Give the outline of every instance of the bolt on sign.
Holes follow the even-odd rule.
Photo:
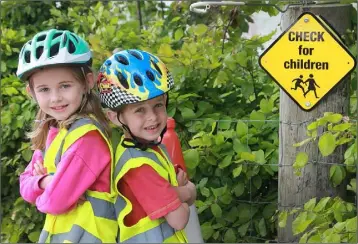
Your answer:
[[[355,69],[356,61],[335,31],[326,20],[309,12],[305,12],[299,16],[297,20],[284,32],[264,51],[259,60],[260,65],[285,92],[304,110],[308,111],[312,110],[319,101],[324,97],[346,76]]]

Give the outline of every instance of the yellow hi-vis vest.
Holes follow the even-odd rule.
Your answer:
[[[115,243],[118,232],[118,227],[115,214],[114,203],[116,194],[112,184],[113,180],[111,179],[111,193],[101,192],[87,190],[85,194],[87,201],[66,213],[58,215],[47,214],[43,230],[40,235],[39,242],[44,243]],[[113,173],[113,154],[111,144],[105,136],[103,128],[96,120],[88,118],[81,118],[74,122],[69,129],[61,129],[45,153],[44,161],[44,165],[47,169],[47,173],[56,173],[56,167],[60,161],[61,157],[74,142],[88,132],[98,130],[107,143],[111,154],[111,177]],[[92,153],[96,153],[95,149],[96,145],[93,145]]]
[[[132,210],[132,203],[117,190],[118,196],[115,203],[116,214],[119,227],[118,243],[188,243],[187,238],[184,231],[177,231],[168,224],[164,217],[152,221],[148,216],[139,220],[135,225],[129,227],[124,224],[124,219]],[[118,145],[115,156],[115,162],[116,162],[114,174],[115,186],[117,186],[119,181],[130,169],[139,167],[144,164],[151,166],[159,175],[168,181],[174,186],[178,186],[175,170],[163,145],[159,146],[162,155],[149,147],[145,152],[137,148],[126,148],[122,146],[123,137]]]

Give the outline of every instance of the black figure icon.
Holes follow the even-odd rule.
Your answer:
[[[308,83],[308,88],[306,92],[304,92],[304,97],[306,97],[306,94],[311,91],[314,91],[315,97],[318,98],[320,98],[317,95],[316,91],[316,87],[320,88],[313,78],[313,74],[310,74],[308,79],[303,83],[306,84]]]
[[[303,93],[305,92],[303,86],[302,88],[301,83],[303,83],[303,75],[300,75],[299,78],[296,78],[291,81],[294,82],[295,82],[295,87],[290,89],[293,90],[297,90],[297,88],[301,88]]]

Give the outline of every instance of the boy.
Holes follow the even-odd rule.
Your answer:
[[[108,118],[116,125],[123,128],[124,135],[118,145],[115,155],[115,166],[113,178],[118,195],[115,208],[120,231],[118,242],[142,243],[149,242],[160,242],[183,243],[188,242],[183,230],[189,220],[189,207],[196,199],[196,189],[194,184],[186,179],[185,173],[180,169],[176,173],[164,146],[160,144],[166,129],[167,114],[166,109],[168,98],[167,92],[173,87],[174,83],[172,78],[164,63],[152,54],[138,50],[125,50],[116,53],[104,62],[98,76],[97,84],[102,104],[109,109],[107,113]]]

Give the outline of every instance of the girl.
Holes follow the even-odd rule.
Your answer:
[[[130,243],[160,243],[164,242],[179,243],[187,243],[187,237],[183,230],[189,220],[189,206],[196,200],[196,192],[195,185],[186,179],[182,170],[177,175],[165,148],[160,142],[166,130],[167,115],[166,108],[168,100],[167,92],[175,85],[164,63],[155,56],[147,52],[139,50],[123,50],[115,54],[106,60],[102,66],[97,80],[97,84],[102,103],[108,108],[107,115],[112,122],[123,129],[124,134],[116,150],[115,159],[116,164],[113,177],[118,195],[115,205],[120,231],[118,241]]]
[[[92,93],[91,89],[94,85],[94,78],[91,69],[92,55],[88,45],[81,37],[69,31],[51,29],[37,34],[23,46],[19,56],[19,62],[17,76],[24,81],[29,81],[26,88],[31,97],[35,100],[39,107],[33,130],[29,135],[34,153],[31,161],[20,177],[20,192],[22,197],[30,203],[35,204],[39,211],[47,214],[43,230],[40,235],[39,242],[47,242],[58,243],[62,242],[89,243],[115,242],[118,229],[113,205],[114,193],[111,182],[112,168],[112,149],[108,138],[109,132],[107,120],[102,112],[98,98]]]

